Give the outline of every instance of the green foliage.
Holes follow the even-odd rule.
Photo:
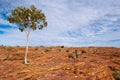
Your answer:
[[[15,8],[17,9],[12,10],[12,14],[8,17],[8,21],[11,23],[14,23],[18,25],[19,26],[19,30],[22,32],[26,29],[31,28],[29,29],[36,30],[38,27],[38,29],[42,29],[42,28],[47,26],[46,16],[45,15],[42,11],[37,9],[34,5],[31,5],[30,8],[27,8],[22,6]]]
[[[64,48],[64,46],[61,46],[61,48]]]
[[[0,45],[1,46],[3,47],[5,45],[1,44],[3,45]]]
[[[29,38],[30,32],[31,30],[42,29],[47,26],[46,16],[45,15],[42,11],[38,9],[33,5],[31,5],[30,8],[27,8],[22,6],[18,7],[13,10],[12,11],[11,15],[9,17],[8,15],[8,20],[10,23],[14,23],[19,26],[19,30],[22,32],[25,31],[26,33],[27,38],[26,43],[25,59],[25,64],[27,64],[27,58],[28,48]]]
[[[115,79],[116,80],[120,80],[120,71],[114,71],[116,72],[112,72],[114,73],[112,74]]]

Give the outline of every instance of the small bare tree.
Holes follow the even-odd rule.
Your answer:
[[[42,11],[38,9],[33,5],[31,5],[30,8],[27,8],[22,6],[15,8],[17,9],[12,10],[12,12],[10,16],[8,16],[8,21],[11,23],[16,23],[14,24],[18,25],[19,29],[21,32],[25,31],[26,33],[27,40],[26,41],[26,49],[25,54],[24,63],[27,64],[27,59],[28,49],[29,37],[31,30],[33,30],[40,29],[40,30],[47,26],[46,16],[45,15]]]

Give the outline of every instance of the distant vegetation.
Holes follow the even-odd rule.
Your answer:
[[[72,58],[73,59],[77,58],[83,54],[84,53],[85,53],[87,52],[83,50],[81,51],[75,50],[74,52],[68,55],[68,58]]]

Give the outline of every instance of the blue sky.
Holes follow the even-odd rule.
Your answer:
[[[26,42],[26,36],[25,32],[20,32],[15,24],[12,24],[7,21],[7,17],[11,12],[11,10],[19,6],[23,6],[28,7],[33,4],[39,9],[41,9],[46,15],[48,24],[47,28],[45,28],[42,30],[40,30],[32,31],[30,35],[30,46],[41,46],[39,45],[50,46],[60,45],[71,46],[109,46],[120,47],[120,0],[0,0],[0,44],[3,45],[15,46],[18,45],[25,46]]]

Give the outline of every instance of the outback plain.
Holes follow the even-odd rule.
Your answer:
[[[46,47],[42,46],[34,47],[29,47],[28,58],[28,64],[24,64],[24,57],[25,47],[17,46],[13,47],[9,46],[1,46],[0,49],[0,80],[120,80],[120,48],[110,47],[93,47],[95,46],[87,47],[74,47],[56,46]]]

